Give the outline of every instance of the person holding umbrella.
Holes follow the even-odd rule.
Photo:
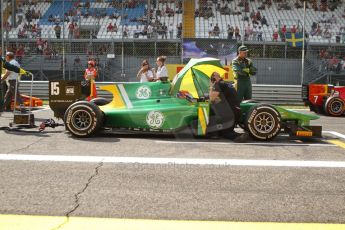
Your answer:
[[[235,87],[237,91],[238,99],[239,101],[252,99],[252,86],[250,77],[256,74],[257,69],[253,65],[252,61],[248,58],[247,59],[248,53],[248,48],[243,45],[238,48],[238,55],[232,62],[232,68],[234,75],[235,83]]]

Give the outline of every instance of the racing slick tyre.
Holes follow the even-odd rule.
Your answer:
[[[327,114],[327,115],[336,116],[341,116],[345,111],[345,103],[341,98],[337,97],[329,97],[326,101],[324,107],[324,109]]]
[[[110,100],[106,99],[107,98],[98,97],[93,99],[89,102],[91,102],[99,106],[102,106],[107,104],[110,103]]]
[[[89,137],[93,135],[99,131],[103,123],[103,115],[102,111],[98,107],[98,106],[92,103],[85,101],[79,101],[69,106],[66,111],[64,116],[65,120],[65,126],[68,131],[73,135],[79,137]]]
[[[272,139],[276,137],[279,133],[281,129],[281,117],[279,113],[275,108],[270,105],[263,104],[259,104],[252,107],[248,112],[245,121],[245,128],[249,133],[251,137],[257,140],[267,141]]]

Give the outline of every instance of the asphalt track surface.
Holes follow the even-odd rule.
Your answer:
[[[140,220],[152,220],[157,224],[161,220],[179,220],[242,222],[317,223],[345,223],[345,118],[322,117],[312,123],[323,125],[324,138],[320,140],[299,141],[291,140],[286,136],[281,136],[269,143],[251,141],[247,143],[236,143],[223,139],[218,140],[194,139],[187,135],[169,136],[116,134],[105,132],[93,138],[79,139],[71,137],[62,127],[50,128],[39,134],[36,129],[19,131],[0,131],[1,150],[0,155],[0,229],[21,229],[10,226],[5,220],[13,219],[13,223],[26,216],[32,221],[31,216],[56,216],[62,218],[48,222],[53,225],[49,227],[36,228],[27,226],[22,229],[65,229],[73,217],[89,217]],[[36,124],[45,118],[53,117],[50,109],[35,112]],[[0,126],[7,126],[13,115],[4,112],[0,118]],[[247,229],[259,229],[257,226]],[[345,229],[342,224],[338,229]]]

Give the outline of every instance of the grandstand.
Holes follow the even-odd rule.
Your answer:
[[[206,7],[211,8],[212,14],[204,17],[190,12],[183,13],[178,6],[183,1],[155,0],[150,3],[151,14],[151,21],[153,28],[160,35],[157,21],[168,26],[173,25],[173,38],[177,38],[177,27],[180,22],[193,22],[193,28],[188,28],[188,37],[205,38],[210,37],[210,32],[217,23],[221,30],[215,37],[228,39],[228,26],[238,27],[243,38],[244,33],[248,24],[255,36],[249,36],[249,40],[257,40],[255,35],[260,25],[262,30],[262,37],[264,41],[271,41],[276,25],[281,29],[284,24],[288,30],[295,24],[300,31],[302,29],[303,9],[300,2],[299,7],[291,1],[286,1],[285,5],[281,5],[283,1],[260,1],[256,0],[246,1],[241,0],[225,1],[211,1],[197,0],[193,1],[195,11],[201,11]],[[18,38],[19,31],[29,24],[40,24],[41,38],[57,38],[53,27],[61,21],[61,27],[66,29],[61,35],[68,39],[68,27],[73,18],[77,14],[77,24],[80,29],[86,28],[94,31],[98,39],[120,39],[124,37],[143,39],[147,38],[147,28],[146,24],[148,15],[148,1],[136,1],[135,7],[122,9],[120,4],[116,9],[111,0],[71,1],[53,0],[55,1],[31,1],[38,2],[34,5],[19,4],[16,17],[18,26],[12,27],[8,34],[8,38]],[[326,43],[335,43],[345,29],[344,5],[340,0],[335,9],[324,11],[316,11],[309,2],[306,14],[306,31],[309,35],[309,42]],[[250,16],[251,12],[260,12],[261,16],[265,16],[269,26],[261,25],[260,19],[254,30],[252,20]],[[34,19],[29,23],[26,16],[27,12],[32,9],[36,12],[40,11],[40,19]],[[117,32],[106,30],[109,23],[117,27]],[[318,24],[318,31],[312,32],[313,23]],[[62,22],[65,14],[68,15],[68,23],[65,19],[63,27]],[[48,17],[58,17],[58,21],[50,21]],[[322,0],[315,1],[321,10]],[[28,32],[27,38],[33,37],[32,33]],[[167,9],[172,10],[173,14],[166,13]],[[281,35],[277,41],[282,41]],[[8,21],[11,25],[11,20],[9,16]],[[243,5],[247,1],[249,6]],[[118,15],[115,19],[113,15]],[[188,23],[183,26],[187,27]],[[155,36],[159,38],[163,36]]]
[[[209,31],[213,29],[211,25],[220,24],[220,33],[218,37],[223,38],[227,38],[227,25],[240,28],[240,34],[244,35],[244,28],[249,24],[253,29],[253,24],[250,16],[251,12],[260,12],[261,16],[265,16],[269,25],[270,26],[263,25],[259,22],[257,26],[262,26],[264,41],[272,41],[272,36],[276,24],[280,30],[285,23],[288,29],[295,25],[300,25],[299,29],[302,30],[303,14],[303,7],[296,8],[293,1],[286,1],[286,4],[283,9],[280,4],[285,1],[247,1],[249,5],[247,12],[244,12],[244,6],[240,7],[240,2],[245,2],[240,0],[233,1],[206,1],[212,10],[212,17],[195,17],[196,29],[196,37],[201,38],[209,37]],[[309,42],[329,43],[327,42],[336,43],[336,35],[339,35],[342,29],[345,29],[344,5],[341,1],[334,11],[328,10],[324,12],[314,10],[309,3],[306,12],[306,32],[310,34],[309,38]],[[327,27],[332,36],[326,37],[321,33],[314,36],[311,35],[311,29],[314,22],[319,23],[321,30],[325,30]],[[220,8],[227,7],[230,13],[226,14],[221,14],[221,10],[217,9],[218,3]],[[200,10],[204,4],[200,5],[200,1],[196,1],[195,10]],[[271,5],[263,4],[263,2],[271,2]],[[321,6],[321,1],[318,1],[316,5]],[[334,17],[336,22],[332,22],[332,14]],[[247,15],[250,22],[244,20]],[[326,19],[326,21],[322,20],[324,14]],[[302,6],[302,1],[299,5]]]
[[[251,56],[260,69],[254,82],[268,84],[276,83],[299,84],[301,50],[290,46],[284,40],[282,28],[285,24],[287,33],[295,26],[298,33],[303,28],[303,1],[271,0],[224,0],[220,1],[208,0],[120,0],[9,0],[4,2],[3,8],[5,22],[3,27],[6,31],[3,36],[7,49],[15,51],[17,56],[27,69],[39,72],[40,79],[46,79],[52,76],[61,76],[62,54],[66,55],[66,70],[69,76],[75,75],[78,79],[88,58],[99,57],[102,74],[104,80],[112,80],[125,73],[129,76],[135,76],[138,67],[143,58],[153,60],[159,55],[168,55],[169,64],[178,64],[183,61],[183,38],[198,39],[200,43],[204,37],[212,40],[223,39],[236,43],[244,42],[251,49]],[[305,66],[304,70],[309,79],[322,77],[328,74],[331,69],[327,63],[335,55],[341,64],[345,53],[344,47],[345,39],[345,4],[339,0],[309,0],[306,16],[306,31],[309,35],[308,39]],[[259,31],[253,28],[253,15],[255,15],[257,27],[261,26],[262,39],[258,39]],[[319,54],[320,50],[326,50],[329,55],[320,59]],[[230,37],[228,27],[238,28],[238,37],[235,30]],[[16,2],[16,15],[10,14],[13,8],[12,2]],[[261,19],[265,16],[267,23],[256,18],[259,11]],[[272,42],[275,31],[280,35]],[[286,66],[285,72],[275,66]],[[78,64],[74,63],[77,55],[80,60]],[[113,59],[106,56],[112,53]],[[251,32],[247,37],[246,31]],[[219,28],[215,32],[215,25]]]

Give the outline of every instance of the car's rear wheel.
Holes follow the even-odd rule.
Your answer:
[[[341,98],[337,97],[329,97],[326,101],[324,110],[325,110],[328,115],[335,116],[341,116],[345,111],[345,103]]]
[[[269,105],[263,104],[259,104],[254,106],[248,111],[245,122],[245,129],[249,132],[250,136],[257,140],[261,140],[266,141],[271,140],[276,137],[279,133],[281,129],[281,117],[278,111],[273,107]]]
[[[92,103],[85,101],[79,101],[69,106],[65,113],[65,126],[68,131],[73,135],[79,137],[88,137],[93,135],[97,133],[100,129],[103,123],[103,115],[102,111],[98,107],[98,106]]]

